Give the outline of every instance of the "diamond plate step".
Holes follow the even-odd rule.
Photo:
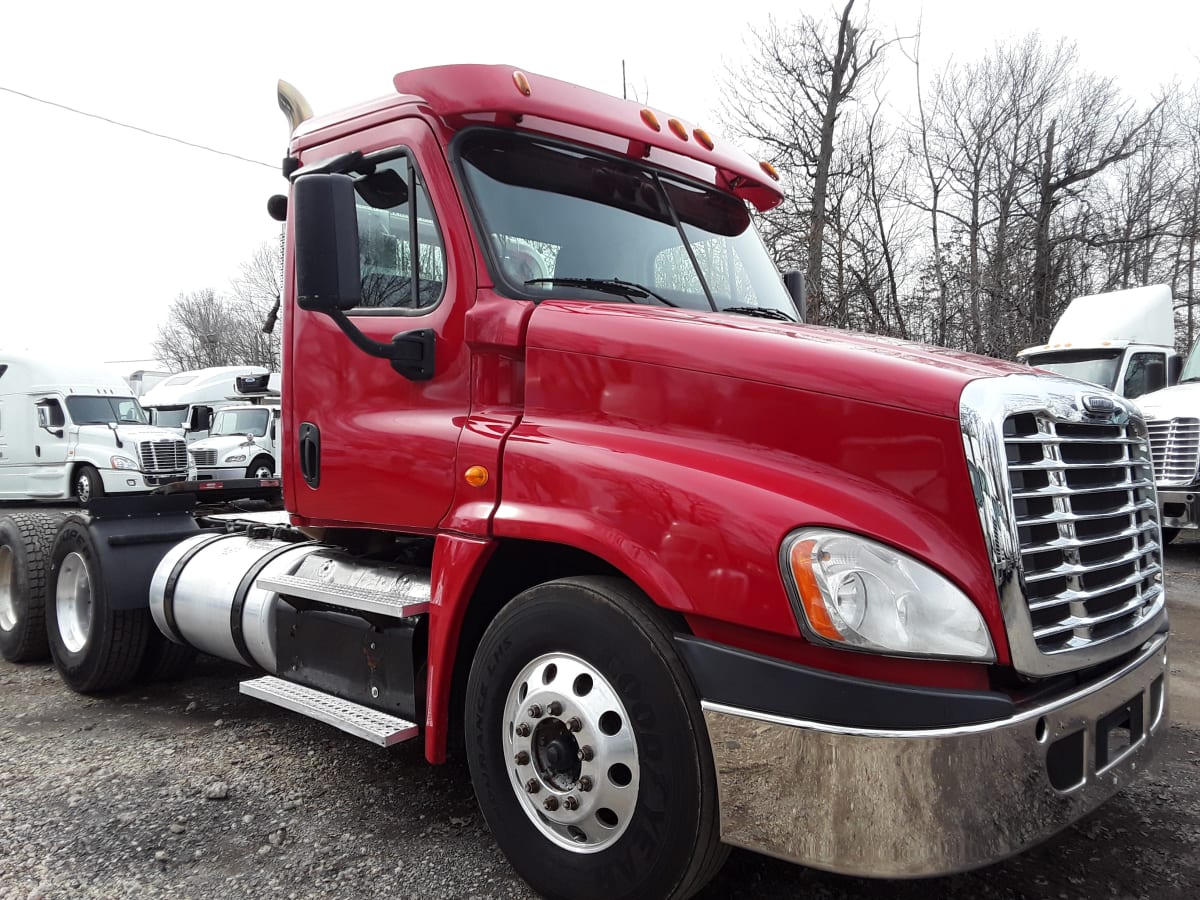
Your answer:
[[[337,606],[395,617],[406,617],[427,613],[429,608],[428,594],[422,599],[400,596],[350,585],[333,583],[292,575],[259,576],[255,583],[257,587],[284,595],[302,598]]]
[[[240,693],[271,703],[320,721],[381,746],[387,747],[417,737],[420,728],[412,722],[306,687],[270,675],[239,683]]]

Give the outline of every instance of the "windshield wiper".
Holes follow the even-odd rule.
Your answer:
[[[1178,383],[1182,384],[1186,383],[1190,383],[1200,381],[1200,376],[1188,376],[1190,377],[1180,379]]]
[[[736,307],[727,307],[719,309],[720,312],[728,312],[745,315],[776,320],[791,322],[796,322],[796,320],[780,310],[766,307],[740,306]]]
[[[642,298],[651,297],[664,305],[677,308],[677,304],[646,287],[634,282],[616,278],[605,279],[576,277],[551,277],[526,280],[525,285],[543,284],[554,284],[586,288],[609,293],[618,294],[633,302],[633,298]]]

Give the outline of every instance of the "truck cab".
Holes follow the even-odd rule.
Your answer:
[[[1053,329],[1046,344],[1028,348],[1018,353],[1018,358],[1026,363],[1064,376],[1099,385],[1129,399],[1134,399],[1175,384],[1181,375],[1182,359],[1174,349],[1174,316],[1169,285],[1155,285],[1074,298]]]
[[[144,394],[141,401],[153,425],[171,430],[183,437],[190,443],[208,437],[212,418],[215,412],[225,405],[243,399],[234,397],[238,377],[268,375],[267,368],[254,366],[218,366],[176,373],[157,383]]]
[[[122,378],[106,370],[29,357],[0,354],[0,500],[90,500],[105,494],[143,493],[185,478],[188,464],[183,442],[172,432],[150,426],[146,414]]]
[[[278,375],[273,375],[273,389],[267,389],[267,378],[265,374],[260,377],[240,377],[236,383],[240,391],[236,401],[220,407],[213,417],[208,437],[191,443],[187,449],[194,468],[193,478],[198,481],[228,480],[244,478],[259,479],[273,478],[278,474],[280,419]]]

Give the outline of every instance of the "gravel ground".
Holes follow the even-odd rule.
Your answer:
[[[188,680],[172,685],[149,685],[98,699],[70,693],[49,665],[14,666],[0,660],[0,899],[64,898],[532,898],[490,839],[475,805],[464,764],[427,767],[417,741],[387,751],[236,692],[245,669],[207,659]],[[1172,738],[1165,756],[1151,773],[1088,818],[1039,848],[984,870],[951,878],[910,882],[871,881],[828,875],[737,850],[702,898],[1057,898],[1190,898],[1200,896],[1200,561],[1200,540],[1184,540],[1167,552],[1172,628]]]

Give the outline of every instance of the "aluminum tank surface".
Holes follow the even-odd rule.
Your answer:
[[[251,538],[244,534],[207,534],[191,537],[172,548],[157,567],[150,586],[150,605],[155,624],[168,638],[219,658],[260,667],[273,675],[277,672],[274,633],[274,622],[277,593],[254,586],[257,578],[291,574],[305,557],[324,547],[316,543],[294,543],[268,538]]]

